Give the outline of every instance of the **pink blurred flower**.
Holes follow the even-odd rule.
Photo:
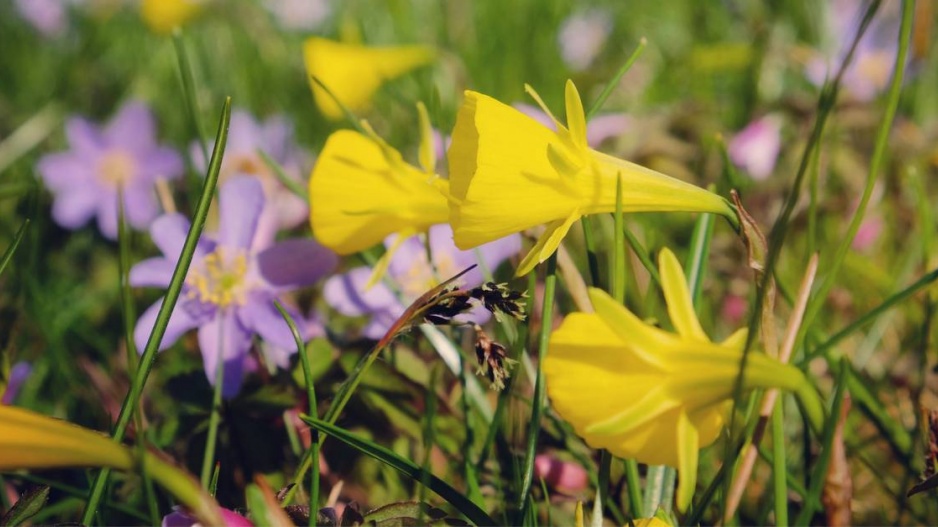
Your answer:
[[[540,454],[535,457],[535,476],[544,480],[550,487],[567,494],[574,494],[586,489],[589,484],[589,478],[586,470],[579,464],[560,460],[548,454]]]
[[[67,18],[69,6],[75,0],[15,0],[14,5],[20,16],[44,36],[53,37],[60,35],[65,31],[68,22]]]
[[[748,301],[743,297],[730,293],[724,299],[721,311],[721,317],[728,326],[735,327],[739,324],[747,313],[748,309]]]
[[[882,232],[884,227],[882,219],[876,216],[866,218],[862,221],[858,230],[852,242],[852,249],[863,252],[870,250]]]
[[[612,29],[611,18],[607,12],[593,9],[573,14],[562,23],[558,36],[558,41],[562,59],[572,71],[581,71],[587,69],[593,62],[604,46]]]
[[[747,173],[755,180],[764,180],[770,176],[775,167],[781,147],[781,120],[778,116],[770,114],[753,121],[733,137],[728,146],[728,153],[733,164]]]

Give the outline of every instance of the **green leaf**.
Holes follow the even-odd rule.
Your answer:
[[[48,500],[50,491],[50,487],[45,485],[34,487],[24,493],[16,503],[0,520],[0,525],[7,527],[14,527],[25,522],[38,513],[44,507]]]
[[[363,439],[343,429],[320,420],[311,418],[305,415],[300,418],[312,427],[343,442],[353,448],[371,457],[388,465],[416,481],[427,481],[427,487],[449,503],[458,511],[476,525],[496,525],[497,523],[484,511],[458,491],[442,480],[432,474],[427,473],[416,464],[379,445]]]

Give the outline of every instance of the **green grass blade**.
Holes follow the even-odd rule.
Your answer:
[[[282,166],[278,163],[263,150],[257,148],[256,152],[282,185],[298,197],[302,199],[308,204],[309,198],[307,191],[300,182],[286,174]]]
[[[301,419],[312,427],[379,461],[388,465],[416,481],[427,480],[427,486],[472,522],[477,525],[494,525],[498,524],[487,513],[466,497],[447,483],[434,475],[426,473],[420,466],[375,443],[368,441],[330,423],[303,415]]]
[[[592,226],[592,220],[589,215],[584,215],[580,220],[584,236],[584,242],[586,250],[588,266],[590,277],[590,285],[593,287],[600,287],[599,278],[600,273],[598,257],[596,252],[595,243],[595,238]]]
[[[661,280],[656,266],[653,262],[649,253],[633,233],[629,229],[623,228],[625,239],[644,267],[657,287],[661,288]]]
[[[112,436],[116,443],[123,440],[128,425],[140,398],[174,307],[180,295],[187,272],[205,223],[218,179],[223,155],[227,140],[231,111],[231,99],[227,98],[224,104],[216,136],[216,140],[203,188],[192,223],[186,237],[180,257],[175,268],[165,297],[159,310],[153,331],[150,335],[128,394],[124,400]],[[90,525],[101,499],[110,473],[110,469],[103,469],[95,477],[86,507],[82,517],[82,524]]]
[[[783,411],[782,398],[778,397],[776,402],[772,417],[772,436],[773,460],[772,465],[775,525],[788,525],[788,493],[787,478],[788,474],[785,450],[784,417]]]
[[[837,384],[833,399],[832,409],[830,413],[831,417],[826,421],[822,439],[822,449],[816,461],[812,471],[808,493],[803,507],[793,525],[808,525],[815,511],[815,504],[820,503],[821,495],[824,489],[825,477],[830,460],[835,430],[838,424],[848,383],[850,369],[846,359],[840,361]]]
[[[540,423],[544,405],[546,401],[545,384],[543,369],[543,362],[546,356],[552,326],[550,322],[553,317],[553,304],[556,286],[556,251],[547,259],[542,314],[538,350],[538,361],[532,401],[531,417],[527,429],[527,440],[524,461],[522,468],[522,482],[518,499],[517,507],[521,513],[519,518],[525,518],[531,503],[530,494],[534,477],[534,462],[536,454],[537,442],[541,428]]]
[[[292,318],[279,301],[273,303],[289,327],[294,339],[300,359],[305,379],[308,405],[311,415],[318,418],[317,409],[317,401],[310,359],[302,338]],[[318,500],[319,496],[319,449],[320,445],[318,433],[312,433],[309,458],[317,462],[311,463],[311,480],[309,492],[310,498],[310,526],[315,525],[315,513],[319,508]],[[326,343],[320,340],[315,340],[310,344],[315,345]]]
[[[858,205],[847,229],[821,282],[806,311],[804,322],[800,335],[804,336],[805,329],[811,325],[826,303],[827,296],[834,284],[839,271],[857,233],[884,163],[891,129],[898,107],[902,86],[906,61],[908,55],[915,3],[911,0],[905,0],[903,4],[897,55],[891,83],[886,99],[886,107],[876,137],[865,186]]]
[[[629,70],[634,63],[641,54],[647,45],[647,39],[642,36],[637,47],[626,61],[606,85],[587,113],[586,117],[587,121],[593,117],[599,111],[614,89],[618,86],[621,79]]]
[[[208,149],[197,106],[194,78],[192,70],[181,31],[177,28],[173,33],[173,42],[183,90],[183,94],[192,133],[197,139],[204,159],[209,159]]]
[[[2,274],[11,260],[17,248],[24,237],[29,224],[30,220],[26,219],[16,233],[13,240],[0,258],[0,276]]]
[[[920,290],[933,283],[938,277],[938,268],[928,273],[906,288],[890,296],[880,304],[855,320],[809,352],[802,360],[802,364],[806,364],[815,358],[824,354],[854,332],[874,320],[886,311],[914,295]]]
[[[222,392],[224,383],[225,363],[223,359],[225,343],[223,329],[226,323],[222,322],[219,326],[218,344],[217,355],[219,359],[216,364],[213,386],[211,407],[205,445],[203,453],[200,480],[202,486],[207,489],[211,488],[212,470],[215,463],[215,454],[218,432],[220,426],[223,401]],[[235,316],[230,311],[224,309],[216,316],[225,317]]]

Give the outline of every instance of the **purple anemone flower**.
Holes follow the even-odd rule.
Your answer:
[[[481,246],[475,250],[463,251],[456,248],[452,240],[452,229],[447,223],[431,226],[428,233],[432,264],[427,259],[427,252],[423,242],[419,236],[408,238],[391,258],[388,268],[388,276],[398,284],[403,302],[381,281],[369,289],[365,288],[372,272],[370,267],[356,267],[344,274],[331,277],[325,284],[323,294],[327,302],[340,313],[349,316],[371,316],[363,331],[364,337],[377,340],[382,337],[410,303],[428,290],[473,264],[480,263],[492,272],[502,262],[520,251],[520,236],[515,234]],[[483,284],[483,272],[478,266],[460,279],[466,287],[473,287]],[[480,307],[466,316],[475,323],[485,323],[491,314]],[[385,241],[386,247],[390,247],[396,236],[390,236]]]
[[[781,147],[781,119],[776,115],[768,115],[753,121],[733,137],[728,146],[728,153],[733,164],[744,170],[755,180],[764,180],[770,176],[774,170]]]
[[[853,60],[844,75],[842,83],[846,91],[857,101],[864,102],[871,100],[887,87],[898,50],[898,34],[901,16],[898,2],[884,2],[858,45]],[[818,52],[807,63],[805,72],[808,80],[820,87],[828,77],[832,77],[843,60],[858,29],[868,3],[860,0],[834,0],[826,4],[827,31],[823,33],[831,37],[823,52]]]
[[[279,229],[294,227],[308,220],[308,208],[306,202],[284,186],[257,152],[261,150],[282,167],[286,175],[305,186],[305,180],[302,176],[302,153],[294,141],[292,124],[284,117],[276,114],[261,123],[243,109],[232,112],[227,143],[219,180],[220,184],[237,175],[247,175],[255,177],[261,182],[266,200],[257,229],[258,243],[271,243]],[[196,169],[204,173],[207,163],[199,143],[193,143],[189,149]]]
[[[242,176],[231,179],[222,186],[219,194],[220,228],[216,236],[203,236],[199,241],[178,302],[159,348],[165,349],[190,329],[198,329],[198,340],[207,377],[213,384],[219,357],[224,361],[223,394],[227,397],[234,395],[240,386],[244,371],[253,363],[249,353],[254,335],[259,335],[273,352],[268,358],[280,366],[285,366],[296,347],[292,333],[273,303],[286,292],[312,284],[333,270],[338,256],[311,239],[283,240],[265,248],[255,246],[256,234],[265,199],[260,182],[254,178]],[[179,257],[190,222],[180,214],[168,214],[156,219],[151,228],[152,239],[164,255],[141,262],[130,271],[130,283],[135,286],[167,287]],[[162,298],[142,314],[135,328],[135,343],[141,353],[154,326]],[[314,336],[320,329],[283,302],[305,340]]]
[[[66,123],[65,131],[71,150],[42,156],[38,164],[38,172],[54,196],[51,216],[60,225],[68,229],[78,229],[95,216],[101,234],[112,240],[117,238],[118,224],[118,191],[122,192],[127,222],[131,227],[139,230],[146,229],[160,212],[154,185],[158,179],[176,179],[183,173],[183,162],[177,151],[156,143],[156,127],[153,115],[145,104],[133,101],[123,106],[106,126],[100,127],[81,117],[70,118]]]
[[[631,118],[623,113],[615,113],[596,116],[587,123],[587,142],[591,147],[596,148],[607,140],[616,138],[626,132],[631,127]],[[515,103],[514,107],[523,113],[554,131],[555,126],[551,118],[538,107],[523,103]]]

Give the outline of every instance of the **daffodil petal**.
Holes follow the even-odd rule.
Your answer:
[[[664,389],[663,384],[646,393],[637,401],[633,401],[622,411],[605,420],[587,426],[584,431],[587,435],[626,435],[664,413],[680,405],[680,401],[664,397]]]
[[[663,369],[667,368],[668,364],[663,356],[655,351],[663,348],[672,347],[679,343],[673,336],[657,328],[647,325],[603,290],[596,288],[589,288],[589,295],[595,311],[612,331],[620,338],[623,343],[628,343],[630,351],[647,363]]]
[[[696,488],[699,448],[699,439],[698,432],[685,412],[681,412],[678,418],[675,434],[677,435],[679,469],[679,479],[677,491],[677,507],[680,512],[685,512],[692,501]]]
[[[576,87],[572,81],[568,80],[565,86],[565,100],[567,125],[571,139],[577,147],[584,149],[588,148],[587,141],[587,124],[583,105]]]
[[[564,220],[556,221],[548,225],[545,231],[539,238],[535,245],[524,258],[518,268],[515,275],[517,277],[523,276],[532,270],[537,264],[542,262],[557,250],[562,240],[567,233],[574,222],[581,216],[575,212]]]
[[[701,327],[692,302],[690,293],[683,270],[676,257],[668,248],[663,248],[659,255],[659,267],[663,291],[670,319],[679,335],[703,341],[709,342],[709,339]]]
[[[375,284],[381,280],[386,272],[392,258],[405,240],[417,233],[412,230],[406,230],[398,233],[391,245],[379,259],[375,264],[368,281],[365,286],[366,291],[373,287]]]
[[[525,91],[535,102],[539,107],[551,120],[558,131],[565,128],[562,122],[555,117],[548,106],[544,102],[540,96],[532,86],[526,83],[524,86]]]
[[[432,128],[426,107],[422,102],[418,102],[417,107],[418,113],[420,134],[419,155],[419,162],[425,173],[430,174],[435,174],[436,160],[436,152],[433,143]]]
[[[719,344],[722,347],[726,347],[738,349],[742,349],[748,336],[748,328],[741,328],[732,334]]]

